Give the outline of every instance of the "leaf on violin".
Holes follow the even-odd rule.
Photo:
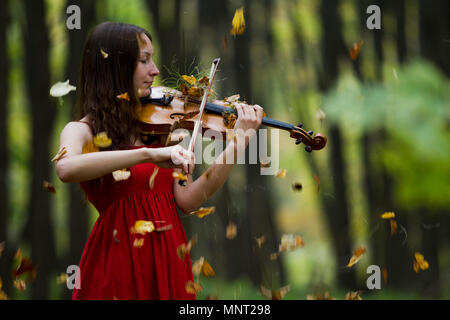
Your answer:
[[[229,222],[228,226],[226,228],[226,238],[230,240],[231,240],[235,238],[237,234],[237,226],[233,222]]]
[[[297,235],[289,234],[283,234],[281,239],[281,243],[279,246],[279,252],[290,251],[292,251],[298,248],[304,247],[304,241],[302,237]]]
[[[200,292],[203,290],[202,286],[198,283],[196,283],[192,281],[188,281],[185,285],[185,289],[187,293],[191,294],[195,294]]]
[[[99,148],[104,148],[108,147],[112,144],[112,140],[107,136],[106,132],[101,132],[97,134],[96,134],[93,140],[94,145]]]
[[[290,285],[285,286],[276,290],[271,290],[261,285],[260,288],[260,293],[265,297],[270,300],[281,300],[290,290]]]
[[[47,191],[54,194],[56,193],[56,190],[52,184],[47,181],[44,180],[42,184],[43,188]]]
[[[53,158],[51,161],[52,162],[60,160],[67,152],[66,147],[63,147]]]
[[[416,273],[419,273],[422,269],[422,271],[427,269],[429,268],[429,264],[427,260],[425,260],[423,255],[421,253],[417,252],[415,252],[414,255],[413,268]]]
[[[227,97],[224,98],[224,102],[227,102],[232,104],[235,103],[239,102],[240,96],[239,94],[237,94]]]
[[[354,250],[353,255],[350,260],[347,266],[349,268],[356,264],[362,257],[366,252],[366,248],[364,246],[360,246]]]
[[[297,182],[296,184],[295,182],[292,186],[292,189],[295,191],[301,191],[302,189],[302,184]]]
[[[141,220],[137,220],[134,225],[134,226],[130,228],[130,232],[133,233],[137,233],[143,235],[147,234],[145,233],[150,233],[154,231],[155,229],[154,223],[151,221]]]
[[[265,241],[265,237],[264,235],[260,237],[255,237],[255,241],[256,241],[259,248],[261,248],[262,245]]]
[[[208,76],[204,76],[198,80],[198,83],[203,86],[206,87],[208,87],[209,83],[209,78]]]
[[[360,295],[360,292],[358,291],[354,291],[356,292],[347,292],[345,296],[345,300],[363,300]]]
[[[393,219],[391,219],[389,220],[390,224],[391,235],[393,235],[397,234],[397,222]]]
[[[233,35],[241,35],[244,33],[245,29],[244,10],[243,6],[242,8],[236,9],[235,12],[232,22],[232,29],[230,30],[230,34]]]
[[[281,178],[285,178],[286,176],[286,174],[287,170],[285,169],[279,169],[275,174],[275,176]]]
[[[126,180],[131,176],[131,172],[124,168],[124,169],[113,171],[112,174],[113,177],[116,182]]]
[[[193,97],[202,97],[204,93],[204,92],[203,88],[198,87],[194,86],[192,87],[190,87],[187,92],[187,95]]]
[[[208,215],[214,212],[215,211],[215,207],[213,206],[211,207],[205,207],[207,208],[201,207],[200,209],[189,213],[189,215],[195,215],[200,219],[207,215]]]
[[[352,48],[350,50],[349,55],[351,59],[351,60],[355,61],[357,59],[359,52],[361,48],[364,43],[364,41],[362,40],[358,43],[354,43]]]
[[[24,280],[14,280],[13,284],[16,289],[20,291],[25,291],[27,287],[26,288],[26,284]]]
[[[100,53],[101,53],[104,59],[107,59],[109,55],[110,54],[106,53],[103,49],[100,49]]]
[[[320,189],[320,179],[317,175],[313,174],[313,177],[317,184],[317,190],[319,193]]]
[[[149,186],[150,190],[153,190],[155,180],[157,173],[158,175],[159,168],[157,167],[155,167],[153,172],[149,180]]]
[[[128,92],[127,92],[117,95],[117,98],[121,100],[131,101],[130,100],[130,98]]]
[[[395,213],[393,212],[386,212],[382,214],[381,217],[383,219],[391,219],[395,218]]]
[[[67,282],[67,273],[61,272],[59,276],[56,277],[56,281],[57,285],[66,284]]]
[[[136,248],[141,248],[144,244],[144,238],[136,238],[135,240],[134,238],[133,246]]]
[[[77,88],[69,84],[69,80],[68,80],[64,82],[58,82],[53,85],[50,90],[50,95],[54,97],[61,97],[67,95],[69,92],[77,90],[75,89]]]
[[[223,121],[225,125],[228,129],[233,129],[236,121],[237,120],[237,116],[231,112],[223,111],[222,112]]]
[[[172,174],[173,178],[177,179],[181,181],[187,181],[187,177],[183,174],[180,172],[176,172],[175,170]]]
[[[95,145],[92,139],[91,141],[86,142],[83,147],[82,152],[84,154],[94,152],[98,152],[99,150],[99,148],[95,146]]]
[[[191,85],[195,85],[197,81],[197,79],[193,76],[182,75],[182,79],[184,80]]]
[[[197,235],[196,235],[190,240],[189,240],[187,244],[184,243],[178,246],[177,249],[177,254],[181,260],[184,260],[185,256],[190,253],[192,249],[197,242]]]

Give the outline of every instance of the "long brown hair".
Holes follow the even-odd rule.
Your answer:
[[[96,26],[91,32],[84,46],[81,67],[76,116],[77,120],[88,114],[94,135],[104,131],[112,141],[111,146],[103,150],[115,150],[135,143],[130,140],[131,135],[135,140],[140,133],[138,123],[138,108],[140,104],[134,86],[133,77],[139,54],[139,45],[137,37],[144,33],[152,40],[150,34],[145,30],[132,24],[105,22]],[[125,99],[119,99],[117,96],[128,92],[129,101]]]

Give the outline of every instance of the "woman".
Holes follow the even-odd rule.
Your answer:
[[[94,226],[83,252],[80,263],[81,288],[73,291],[73,299],[195,299],[195,295],[185,291],[186,283],[193,280],[189,254],[182,260],[177,254],[177,247],[187,242],[185,232],[177,212],[176,207],[186,214],[195,210],[222,186],[234,164],[223,164],[228,157],[235,157],[247,147],[249,138],[239,134],[249,129],[257,130],[261,124],[263,109],[259,106],[237,105],[238,119],[234,128],[238,141],[243,139],[245,143],[231,142],[208,169],[212,174],[204,175],[193,181],[191,176],[194,166],[194,155],[178,145],[163,148],[164,139],[156,139],[151,145],[144,145],[138,129],[137,118],[140,97],[149,95],[152,84],[159,71],[152,60],[154,53],[150,34],[141,28],[127,24],[105,22],[95,27],[88,38],[83,51],[78,107],[82,114],[82,120],[69,122],[62,131],[60,137],[60,152],[64,147],[66,152],[56,163],[57,176],[64,182],[79,182],[86,195],[99,212],[99,217]],[[105,132],[111,140],[111,145],[100,152],[82,152],[99,132]],[[152,221],[156,230],[145,233],[136,232],[135,225],[137,220]],[[181,186],[171,173],[182,170],[188,174],[187,186]],[[131,173],[129,177],[121,180],[114,177],[112,173],[125,168]]]

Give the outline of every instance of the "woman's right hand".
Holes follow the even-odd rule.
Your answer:
[[[154,163],[158,166],[164,168],[181,168],[185,173],[190,174],[193,172],[195,163],[194,153],[189,151],[185,149],[180,145],[174,145],[174,146],[158,148],[146,148],[151,154],[149,157],[150,161]]]

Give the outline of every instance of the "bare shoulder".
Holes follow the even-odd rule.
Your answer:
[[[82,149],[86,142],[91,141],[93,137],[90,126],[86,123],[77,121],[71,121],[65,125],[61,132],[60,137],[60,148],[65,147],[70,150],[69,153],[81,154]]]

